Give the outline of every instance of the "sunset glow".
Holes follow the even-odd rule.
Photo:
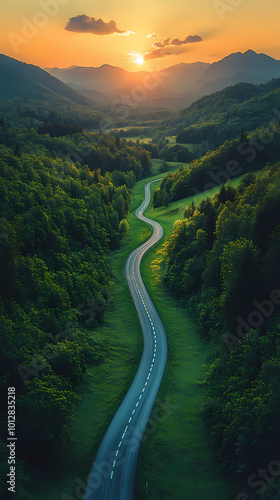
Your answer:
[[[40,1],[32,0],[15,0],[2,6],[0,25],[2,35],[0,52],[14,58],[43,67],[68,67],[74,65],[99,67],[103,64],[109,64],[133,71],[144,62],[146,70],[162,69],[179,63],[206,62],[214,62],[234,52],[244,52],[249,49],[265,53],[280,60],[280,44],[278,34],[278,21],[280,14],[280,4],[272,0],[268,0],[265,6],[260,0],[218,1],[198,0],[194,3],[177,0],[171,4],[166,0],[153,3],[143,0],[140,13],[135,0],[129,3],[121,1],[116,3],[111,0],[102,4],[94,4],[89,0],[82,0],[78,3],[65,0]],[[128,58],[127,54],[132,51],[139,56]]]

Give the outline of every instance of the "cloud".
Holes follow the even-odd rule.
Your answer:
[[[152,46],[155,48],[164,48],[166,46],[170,45],[170,38],[166,38],[163,42],[154,42]]]
[[[167,56],[176,55],[180,54],[186,51],[187,49],[179,46],[185,45],[190,43],[194,43],[203,41],[202,37],[198,35],[189,35],[183,40],[179,40],[178,38],[171,40],[170,38],[166,38],[160,42],[154,42],[152,45],[151,50],[144,55],[144,60],[162,58]]]
[[[169,44],[172,45],[178,46],[190,43],[194,43],[203,41],[202,37],[198,35],[189,35],[183,40],[179,40],[178,38],[171,40],[173,41]]]
[[[153,43],[152,47],[157,48],[164,48],[165,46],[163,42],[156,42],[154,43]]]
[[[169,50],[163,50],[162,48],[158,48],[144,54],[144,59],[147,60],[163,58],[164,57],[173,55],[177,55],[175,51]]]
[[[158,36],[159,35],[155,33],[151,33],[151,34],[146,35],[146,38],[154,38]]]
[[[198,35],[188,35],[184,40],[180,40],[177,38],[170,41],[170,38],[165,38],[165,40],[161,42],[154,42],[153,45],[154,48],[163,48],[167,46],[177,46],[184,45],[190,43],[194,43],[203,41],[202,37]]]
[[[108,24],[101,19],[95,19],[84,14],[74,17],[70,18],[65,28],[65,30],[78,33],[89,33],[99,35],[107,35],[116,34],[127,35],[133,33],[130,31],[124,31],[119,29],[116,24],[116,21],[111,20]]]

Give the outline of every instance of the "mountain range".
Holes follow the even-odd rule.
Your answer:
[[[258,54],[251,49],[244,53],[238,52],[230,55],[215,63],[182,63],[157,72],[151,73],[143,71],[129,72],[121,68],[108,65],[104,65],[98,68],[73,66],[69,68],[45,68],[48,72],[85,96],[94,100],[97,105],[111,104],[112,99],[121,98],[125,95],[133,99],[134,95],[136,102],[155,107],[176,108],[184,108],[202,96],[212,93],[237,83],[243,82],[256,84],[265,83],[271,79],[280,77],[280,61],[265,54]]]
[[[0,55],[0,98],[18,98],[65,103],[73,103],[89,107],[108,106],[112,107],[115,99],[119,99],[118,104],[122,103],[126,104],[131,103],[136,107],[142,105],[150,108],[169,109],[173,110],[185,108],[200,98],[241,82],[256,84],[261,84],[280,77],[280,61],[264,54],[258,54],[251,49],[244,53],[238,52],[230,55],[212,64],[202,62],[190,63],[181,63],[160,71],[151,73],[144,71],[130,72],[118,67],[111,66],[106,64],[98,68],[73,66],[69,68],[48,68],[44,70],[36,66],[18,61],[4,55]]]

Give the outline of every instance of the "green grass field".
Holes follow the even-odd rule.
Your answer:
[[[140,144],[147,144],[151,141],[151,137],[136,136],[134,137],[125,137],[124,139],[127,141],[131,141],[136,143],[137,141],[138,140]]]
[[[171,204],[168,208],[148,209],[147,215],[158,220],[164,226],[164,239],[146,256],[142,266],[144,280],[166,328],[169,346],[169,354],[166,372],[159,397],[163,403],[169,402],[176,407],[164,422],[155,421],[156,432],[150,433],[142,445],[137,481],[137,500],[147,498],[152,499],[179,500],[189,498],[196,500],[208,499],[230,500],[230,487],[219,475],[211,456],[208,437],[201,414],[203,392],[198,383],[207,354],[207,345],[201,337],[198,326],[160,284],[164,269],[163,244],[172,231],[175,220],[182,218],[185,206],[193,200],[197,202],[201,198],[213,195],[217,189]],[[129,232],[120,249],[111,253],[112,281],[114,285],[113,296],[103,325],[92,332],[94,339],[102,338],[107,341],[108,349],[105,363],[99,367],[90,367],[80,390],[81,400],[77,406],[75,418],[71,429],[72,439],[65,448],[64,459],[50,470],[36,470],[37,479],[33,486],[34,498],[41,500],[60,500],[65,493],[74,499],[77,486],[76,477],[85,483],[99,445],[110,422],[132,381],[141,357],[142,345],[142,332],[126,282],[124,270],[125,262],[130,252],[150,236],[151,228],[134,217],[134,213],[144,196],[144,185],[150,181],[164,176],[158,172],[162,162],[155,160],[153,164],[153,177],[139,182],[134,186],[129,218]],[[171,171],[177,168],[178,164],[170,164]],[[144,490],[148,481],[148,495]],[[152,191],[159,186],[155,182]]]
[[[151,137],[136,136],[137,137],[125,137],[124,139],[127,141],[131,141],[136,143],[137,139],[139,142],[139,144],[146,144],[150,143],[151,139]],[[168,139],[169,143],[169,146],[174,146],[176,143],[176,136],[169,136],[165,138]],[[178,145],[186,147],[191,151],[193,150],[194,144],[188,144],[178,143]],[[129,130],[129,128],[125,129],[122,130]]]
[[[188,163],[176,162],[166,162],[168,169],[165,173],[161,173],[161,177],[163,177],[168,174],[166,173],[172,172],[172,173],[176,171],[180,166],[182,166],[186,169],[189,165]],[[160,159],[153,159],[152,162],[152,175],[154,179],[159,173],[160,175],[160,168],[164,162]],[[158,184],[156,188],[159,186]]]

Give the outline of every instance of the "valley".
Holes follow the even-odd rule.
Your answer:
[[[155,71],[130,71],[114,65],[41,68],[6,55],[0,55],[0,333],[1,346],[0,395],[6,402],[6,387],[17,388],[17,430],[21,438],[17,444],[17,500],[72,500],[93,498],[91,469],[100,475],[99,498],[128,498],[158,500],[184,500],[188,494],[193,500],[257,500],[277,500],[279,492],[278,463],[279,357],[279,322],[280,134],[280,60],[249,50],[231,53],[215,62],[183,62]],[[134,216],[150,185],[152,202],[146,204],[146,216],[163,236],[141,259],[134,249],[150,240],[152,228]],[[6,455],[5,436],[6,409],[1,410],[0,433],[0,492],[5,494]],[[182,47],[191,37],[154,42],[157,52],[170,45]],[[267,467],[271,478],[259,488],[252,478],[257,470]],[[165,350],[160,344],[166,331],[168,352],[165,372]],[[125,278],[135,283],[130,287],[136,302],[140,323]],[[141,430],[134,434],[133,422],[137,417]],[[137,441],[137,454],[130,451],[132,440]],[[144,380],[139,365],[150,370]],[[158,351],[160,368],[153,362]],[[130,262],[125,275],[125,263],[131,254]],[[126,457],[118,467],[122,451]],[[150,298],[141,282],[140,271]]]

